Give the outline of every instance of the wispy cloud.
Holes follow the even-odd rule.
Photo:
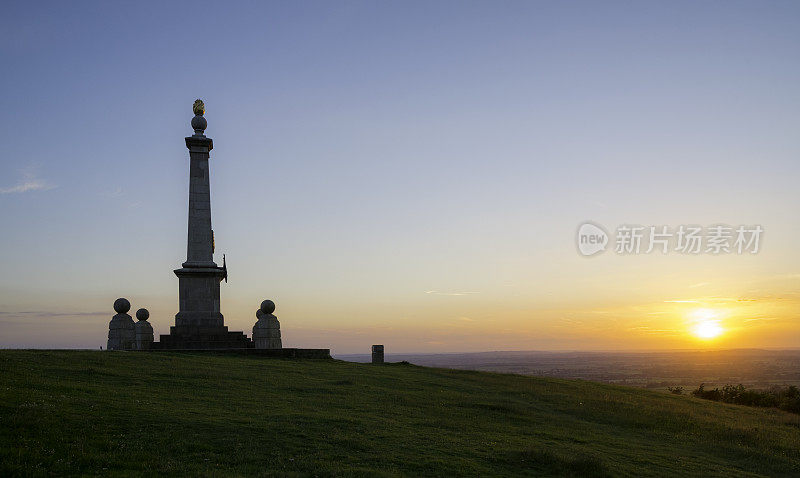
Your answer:
[[[733,302],[756,302],[765,300],[761,298],[743,297],[703,297],[695,300],[665,300],[664,303],[691,303],[714,304],[721,304]],[[770,298],[773,300],[780,300],[780,298]]]
[[[106,197],[113,198],[122,196],[125,194],[124,190],[120,187],[116,187],[115,189],[111,189],[104,191],[100,193],[101,196]]]
[[[50,185],[47,181],[37,177],[33,169],[30,168],[22,171],[22,176],[15,185],[7,187],[0,187],[0,194],[8,194],[23,193],[31,191],[36,191],[53,189],[56,186]]]
[[[88,316],[99,316],[112,315],[114,314],[107,311],[73,312],[59,312],[37,311],[19,311],[15,312],[9,311],[0,311],[0,318],[6,317],[27,318],[42,318],[65,317]]]
[[[463,292],[443,292],[435,290],[427,290],[429,291],[425,291],[425,294],[435,295],[450,296],[463,296],[467,295],[478,294],[478,292],[467,291]]]
[[[673,329],[660,329],[652,328],[648,326],[636,326],[634,327],[629,327],[628,330],[642,333],[649,334],[665,336],[679,336],[681,333],[681,331]]]
[[[744,322],[761,321],[766,321],[777,320],[777,318],[775,317],[759,317],[757,318],[750,318],[744,319]]]
[[[694,288],[701,287],[711,284],[708,282],[701,282],[689,286],[689,288]]]

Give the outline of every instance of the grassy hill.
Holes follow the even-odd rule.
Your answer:
[[[708,476],[792,475],[800,470],[800,417],[780,411],[750,408],[643,390],[595,383],[390,364],[382,366],[331,361],[298,361],[243,357],[156,353],[53,351],[0,351],[0,475],[91,474],[114,475],[157,474],[188,475],[441,475]]]

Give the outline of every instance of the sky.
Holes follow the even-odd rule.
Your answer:
[[[135,309],[147,307],[156,334],[167,333],[177,311],[177,269],[186,258],[188,155],[185,144],[195,98],[204,99],[211,151],[211,198],[217,262],[226,254],[230,281],[222,284],[222,311],[229,329],[250,332],[261,300],[273,299],[286,347],[326,347],[337,353],[368,353],[372,344],[385,344],[387,353],[513,350],[636,350],[759,347],[790,348],[800,345],[800,188],[800,5],[796,2],[538,2],[534,1],[194,2],[9,2],[0,18],[0,259],[0,347],[93,348],[104,347],[116,297],[127,297]],[[618,226],[718,226],[762,226],[758,253],[616,253]],[[589,220],[610,234],[608,250],[587,258],[578,252],[576,230]]]

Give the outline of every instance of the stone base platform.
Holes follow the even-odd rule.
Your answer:
[[[188,326],[171,326],[169,335],[160,335],[160,341],[152,344],[150,348],[160,350],[187,349],[242,349],[253,348],[256,344],[241,331],[235,332],[229,331],[227,326],[206,327]]]
[[[324,359],[332,359],[330,353],[330,349],[312,349],[292,348],[270,349],[242,348],[191,349],[159,348],[155,345],[159,343],[154,343],[152,348],[148,350],[141,350],[145,352],[149,351],[156,352],[217,354],[220,355],[241,355],[265,357],[280,358]]]

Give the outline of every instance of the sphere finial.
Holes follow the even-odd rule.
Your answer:
[[[130,303],[127,299],[123,298],[118,298],[114,303],[113,307],[115,311],[119,314],[124,314],[129,311],[131,307]]]
[[[149,318],[149,312],[146,308],[141,308],[137,310],[136,314],[135,314],[137,319],[141,321],[147,321]]]
[[[275,309],[275,305],[273,301],[269,300],[265,300],[261,302],[260,311],[264,313],[265,314],[271,314],[273,313]]]

